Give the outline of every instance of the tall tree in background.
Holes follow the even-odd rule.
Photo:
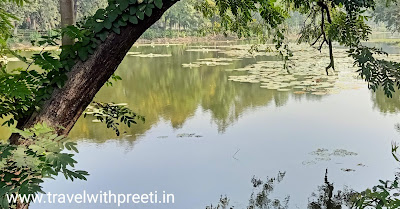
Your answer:
[[[75,5],[74,7],[75,1],[73,0],[60,0],[60,5],[61,23],[61,27],[64,27],[62,28],[72,25],[74,25],[76,20],[75,15]],[[73,45],[74,41],[74,40],[69,37],[65,35],[62,38],[62,45]]]

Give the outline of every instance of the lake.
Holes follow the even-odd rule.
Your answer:
[[[283,62],[272,52],[259,52],[249,56],[248,49],[252,46],[233,42],[219,42],[206,44],[158,45],[134,45],[116,72],[124,80],[113,83],[113,87],[103,86],[94,101],[124,103],[134,111],[146,117],[146,123],[139,122],[131,128],[121,127],[121,136],[117,137],[114,132],[90,116],[80,118],[69,137],[77,142],[80,153],[76,155],[79,169],[87,170],[90,174],[87,181],[79,181],[71,183],[60,177],[56,180],[48,180],[43,184],[45,192],[70,194],[86,192],[95,194],[101,191],[129,194],[165,191],[174,195],[175,204],[122,204],[119,208],[157,208],[204,209],[208,206],[217,204],[221,196],[229,198],[230,204],[238,208],[246,208],[253,190],[252,177],[263,180],[284,173],[283,179],[275,185],[268,198],[283,200],[288,197],[288,208],[306,208],[313,193],[318,193],[318,187],[323,185],[326,171],[330,182],[334,183],[335,189],[340,190],[346,187],[360,191],[378,184],[379,179],[392,180],[398,165],[391,155],[391,143],[400,140],[400,135],[395,126],[399,122],[400,94],[395,93],[393,99],[386,98],[382,91],[371,92],[363,81],[357,78],[351,61],[340,47],[336,48],[337,71],[326,76],[325,71],[328,61],[327,52],[320,53],[303,46],[294,46],[294,56],[290,64],[293,68],[283,69]],[[117,208],[116,204],[33,204],[31,208]],[[400,50],[384,45],[396,60]],[[17,62],[10,66],[18,66]]]

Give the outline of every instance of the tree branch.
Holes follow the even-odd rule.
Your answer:
[[[152,15],[139,22],[139,24],[135,25],[129,23],[126,27],[122,27],[119,35],[113,32],[109,34],[106,40],[98,46],[94,53],[85,62],[77,61],[73,68],[67,75],[68,78],[63,88],[54,90],[49,100],[45,102],[40,111],[32,115],[21,127],[27,128],[32,126],[37,123],[45,123],[56,130],[59,135],[67,135],[83,112],[93,99],[96,94],[100,89],[113,74],[132,46],[141,35],[152,25],[173,5],[178,1],[164,1],[162,9],[154,9]],[[14,134],[9,139],[11,143],[16,144],[20,136]]]

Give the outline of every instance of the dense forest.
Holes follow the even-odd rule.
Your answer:
[[[193,36],[201,36],[221,33],[221,26],[219,23],[220,17],[216,11],[213,15],[204,16],[201,7],[201,1],[195,0],[180,1],[172,8],[165,13],[150,29],[143,34],[143,38],[149,39],[162,37]],[[60,29],[60,24],[59,1],[45,0],[34,0],[29,3],[29,6],[21,7],[12,4],[8,4],[0,2],[2,8],[9,12],[11,12],[19,19],[13,22],[15,26],[14,35],[25,40],[37,39],[42,35],[50,32],[55,29]],[[376,8],[372,14],[372,19],[368,22],[376,29],[381,25],[387,26],[388,30],[395,32],[400,31],[400,16],[399,18],[400,5],[396,4],[387,7],[387,0],[378,0]],[[92,16],[100,8],[104,8],[108,5],[108,0],[75,0],[75,15],[78,21],[84,21],[86,17]],[[298,12],[291,12],[290,17],[285,21],[289,32],[294,33],[299,33],[301,28],[304,24],[306,16]],[[23,41],[17,38],[11,40],[17,42]],[[383,26],[378,29],[385,29]]]
[[[162,18],[153,25],[151,29],[144,34],[144,38],[166,37],[194,35],[202,35],[210,33],[213,30],[217,30],[216,21],[217,17],[205,18],[200,12],[196,10],[196,0],[189,0],[187,1],[182,1],[178,3],[164,14]],[[38,39],[42,35],[47,33],[55,29],[59,29],[61,19],[59,9],[59,1],[47,0],[36,0],[29,3],[29,6],[24,7],[20,7],[12,4],[0,3],[2,8],[9,12],[12,12],[19,19],[13,22],[14,26],[15,26],[14,35],[27,40],[30,39]],[[108,4],[108,0],[75,0],[75,15],[78,21],[84,21],[86,17],[92,16],[100,8],[105,8]],[[13,39],[15,42],[21,41],[23,40]],[[25,36],[20,35],[25,33]]]

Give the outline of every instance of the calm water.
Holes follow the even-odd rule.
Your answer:
[[[252,189],[251,178],[255,176],[262,179],[275,176],[279,171],[287,173],[284,180],[276,186],[271,198],[283,198],[290,195],[289,208],[306,208],[310,196],[323,182],[326,168],[329,173],[329,178],[339,190],[346,185],[359,191],[377,184],[379,179],[392,179],[398,166],[391,156],[391,142],[400,139],[400,135],[394,128],[400,121],[397,114],[400,109],[399,93],[392,99],[386,99],[382,92],[374,93],[369,91],[365,85],[361,88],[347,89],[331,95],[296,94],[292,91],[282,92],[260,88],[260,84],[243,83],[228,81],[228,76],[247,74],[242,72],[229,72],[224,69],[240,68],[258,61],[277,59],[266,56],[237,60],[226,66],[205,66],[198,68],[183,68],[181,64],[194,62],[201,58],[214,58],[227,56],[217,52],[186,51],[190,46],[178,45],[174,46],[134,46],[132,52],[160,54],[171,54],[171,57],[145,57],[127,56],[117,71],[123,80],[101,90],[94,100],[105,102],[127,103],[131,109],[146,117],[146,122],[135,125],[132,129],[122,128],[124,134],[117,138],[112,130],[107,130],[103,124],[91,122],[94,118],[81,118],[72,131],[71,138],[77,141],[80,153],[76,156],[79,168],[87,170],[91,174],[86,182],[81,181],[70,183],[62,178],[44,183],[44,190],[53,193],[96,193],[110,190],[115,193],[145,193],[153,191],[173,193],[175,197],[175,204],[156,204],[122,205],[121,208],[158,208],[203,209],[208,205],[217,203],[221,195],[226,195],[235,208],[246,208]],[[322,157],[310,154],[318,149],[328,149],[328,153],[340,148],[358,155]],[[100,205],[90,204],[79,205],[61,204],[56,208],[116,208],[116,205],[104,204]],[[33,204],[31,208],[55,208],[53,204]],[[355,169],[347,173],[342,169]],[[193,133],[198,137],[187,137]],[[398,49],[390,49],[393,54]]]

